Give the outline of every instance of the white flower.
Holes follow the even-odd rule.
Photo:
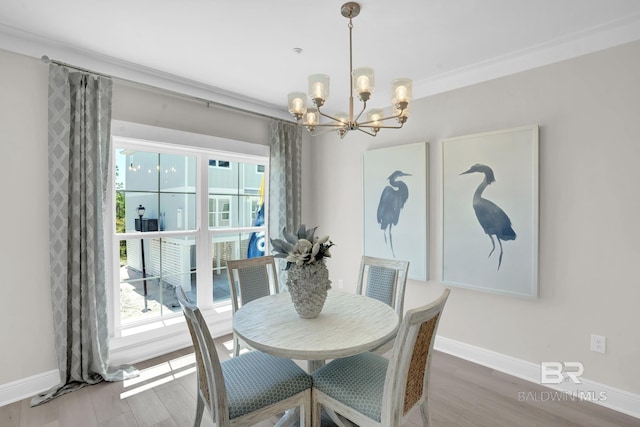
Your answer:
[[[287,262],[287,270],[292,263],[299,266],[306,265],[314,265],[319,262],[324,262],[324,258],[330,257],[329,248],[333,246],[333,242],[331,242],[328,235],[320,238],[315,236],[315,232],[316,228],[307,229],[305,225],[301,225],[295,234],[283,229],[283,233],[284,239],[271,239],[276,258],[285,258]]]
[[[328,235],[321,238],[316,238],[316,240],[318,244],[322,244],[326,243],[329,239],[329,237]]]

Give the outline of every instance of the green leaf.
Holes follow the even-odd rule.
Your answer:
[[[299,226],[297,233],[297,237],[300,239],[306,238],[307,237],[307,233],[306,226],[307,225],[303,224]]]
[[[274,250],[281,253],[287,254],[293,250],[293,245],[281,239],[271,239],[271,242]]]
[[[287,229],[283,230],[283,235],[287,242],[288,242],[293,245],[295,245],[299,239],[298,238],[297,236],[293,234],[286,231],[286,230]]]

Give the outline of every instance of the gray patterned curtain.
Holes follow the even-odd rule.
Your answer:
[[[65,67],[50,63],[49,74],[49,158],[50,274],[56,351],[61,383],[50,390],[32,399],[31,405],[35,406],[84,386],[100,382],[121,380],[137,375],[137,370],[129,366],[110,367],[108,361],[109,354],[104,242],[104,210],[109,162],[112,83],[110,79],[81,72],[71,72]]]
[[[295,124],[276,121],[272,121],[270,128],[270,147],[269,208],[269,230],[271,238],[280,238],[283,229],[296,230],[301,224],[301,208],[302,178],[301,174],[302,162],[302,132],[301,127]],[[286,289],[286,275],[283,271],[284,263],[282,259],[276,259],[279,263],[279,281],[282,289]]]

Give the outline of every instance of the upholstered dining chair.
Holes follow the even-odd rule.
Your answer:
[[[274,356],[258,351],[253,351],[220,363],[210,332],[198,307],[189,301],[180,286],[176,293],[184,314],[192,338],[197,365],[197,376],[198,388],[196,414],[194,426],[200,426],[205,406],[209,411],[217,427],[240,426],[249,426],[281,414],[288,409],[300,407],[300,426],[310,426],[310,419],[312,378],[291,360]]]
[[[231,295],[232,313],[234,313],[243,305],[258,298],[279,292],[275,261],[273,256],[264,256],[260,257],[227,261],[227,270]],[[233,337],[233,355],[236,356],[240,353],[240,340],[234,332]]]
[[[395,309],[401,322],[403,317],[404,303],[404,296],[409,266],[409,261],[386,259],[367,256],[363,256],[361,260],[358,280],[356,289],[356,293],[365,295],[380,300]],[[393,338],[374,350],[375,353],[382,354],[388,351],[393,345]]]
[[[450,292],[446,289],[440,297],[428,305],[408,311],[404,317],[395,341],[390,359],[371,352],[334,360],[312,373],[314,383],[312,395],[313,405],[312,411],[313,417],[312,426],[320,426],[320,409],[325,408],[360,426],[395,427],[403,424],[409,411],[416,406],[420,407],[424,427],[430,426],[430,416],[428,408],[428,394],[431,358],[433,351],[433,345],[440,317]]]

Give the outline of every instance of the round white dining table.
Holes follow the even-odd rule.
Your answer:
[[[299,317],[294,307],[289,293],[285,292],[260,298],[250,302],[240,308],[233,317],[233,330],[242,340],[255,349],[277,356],[309,361],[309,370],[312,371],[323,364],[325,360],[353,355],[374,349],[394,337],[399,326],[399,320],[395,310],[381,301],[361,295],[335,290],[330,290],[320,315],[312,320]]]

